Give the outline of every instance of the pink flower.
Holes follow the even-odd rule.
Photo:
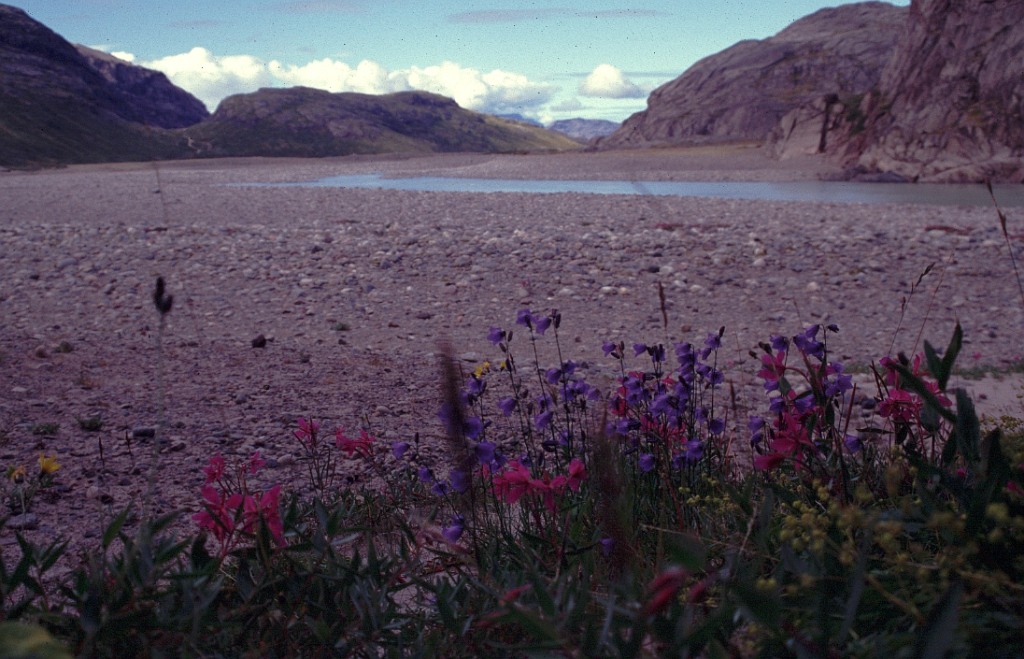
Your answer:
[[[297,421],[299,428],[294,433],[295,437],[302,443],[305,448],[309,449],[315,446],[320,426],[316,421],[311,419],[299,418]]]
[[[360,436],[354,439],[347,437],[344,433],[344,429],[339,427],[336,431],[336,446],[347,454],[350,459],[353,455],[358,454],[362,457],[367,457],[371,454],[372,443],[376,440],[367,433],[365,429],[361,431]]]
[[[513,504],[530,491],[534,480],[529,470],[523,465],[517,461],[511,461],[505,471],[493,477],[492,482],[495,494],[501,499],[507,503]]]
[[[210,458],[208,464],[203,470],[206,476],[205,485],[215,482],[220,481],[224,474],[226,467],[225,459],[219,453]]]
[[[260,452],[256,451],[251,455],[248,467],[250,473],[255,474],[266,465],[265,459],[263,460]]]
[[[768,384],[774,385],[784,375],[786,368],[785,364],[787,353],[783,351],[779,351],[774,356],[770,354],[765,354],[761,355],[762,369],[757,373],[757,377],[761,378]]]

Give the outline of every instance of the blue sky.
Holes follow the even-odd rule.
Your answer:
[[[452,96],[464,107],[491,113],[518,113],[544,122],[571,117],[601,118],[619,121],[645,108],[648,93],[657,86],[678,76],[696,61],[744,39],[762,39],[822,7],[850,3],[837,0],[639,0],[583,0],[573,4],[560,0],[493,0],[489,2],[429,0],[3,0],[21,8],[70,41],[101,49],[162,72],[213,108],[225,96],[269,86],[304,85],[338,91],[381,93],[417,88]],[[910,0],[894,0],[892,4],[907,5]]]

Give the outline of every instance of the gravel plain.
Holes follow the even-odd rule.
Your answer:
[[[411,158],[263,159],[78,166],[57,170],[0,173],[0,466],[35,463],[39,453],[56,454],[62,466],[57,485],[21,524],[38,541],[69,534],[76,546],[87,546],[100,528],[94,520],[139,503],[147,487],[153,430],[159,426],[164,442],[157,470],[157,510],[198,510],[203,465],[216,452],[240,461],[259,449],[269,464],[259,478],[301,488],[303,468],[292,432],[297,417],[314,416],[328,429],[368,427],[385,445],[420,434],[424,460],[442,461],[437,352],[440,340],[450,340],[466,369],[498,354],[485,339],[490,325],[513,328],[517,309],[560,310],[562,356],[587,362],[589,379],[607,389],[618,367],[601,356],[601,341],[702,341],[709,332],[726,327],[721,359],[742,400],[758,396],[750,350],[773,334],[794,334],[809,323],[836,323],[842,330],[831,346],[837,359],[863,368],[886,353],[920,349],[920,337],[944,346],[959,319],[966,335],[961,366],[985,371],[1013,368],[1024,358],[1022,299],[995,211],[987,208],[754,201],[620,195],[411,192],[313,187],[260,187],[244,184],[306,181],[342,174],[653,180],[810,180],[835,173],[814,160],[770,162],[753,146],[732,146],[658,151],[548,155],[451,155]],[[163,276],[175,301],[162,336],[163,361],[158,358],[159,317],[151,298],[156,277]],[[1009,228],[1018,263],[1022,260],[1019,210],[1009,209]],[[523,331],[512,342],[521,363],[531,353]],[[101,417],[101,431],[84,431],[77,420]],[[540,344],[545,367],[556,361],[550,340]],[[667,330],[659,307],[658,284],[666,291]],[[368,478],[353,461],[344,465],[353,480]],[[0,546],[14,543],[11,531],[2,530]]]

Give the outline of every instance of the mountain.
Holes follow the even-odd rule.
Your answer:
[[[18,8],[0,4],[0,109],[0,165],[15,166],[63,163],[166,158],[182,153],[182,139],[134,121],[134,112],[124,105],[125,93],[92,66],[76,48]]]
[[[139,67],[86,47],[72,45],[20,9],[0,3],[0,166],[46,166],[55,164],[228,156],[328,156],[364,153],[461,151],[500,152],[578,149],[579,145],[566,137],[540,127],[465,110],[450,99],[423,92],[406,92],[382,96],[335,94],[306,88],[266,89],[225,99],[212,116],[196,98],[173,85],[162,73]]]
[[[949,182],[975,182],[987,179],[1024,183],[1024,3],[1019,0],[913,0],[905,30],[875,92],[865,97],[857,109],[863,127],[846,125],[830,151],[859,171],[893,173],[911,180]]]
[[[117,102],[115,110],[121,118],[137,123],[165,128],[182,128],[198,123],[210,115],[205,105],[194,96],[173,85],[163,73],[131,64],[109,54],[76,44],[76,49],[87,61],[92,68],[102,75],[111,87]]]
[[[629,117],[615,133],[598,141],[599,148],[615,148],[664,145],[727,139],[764,140],[788,112],[830,94],[842,98],[863,94],[877,85],[894,48],[908,9],[879,2],[864,2],[823,9],[799,20],[769,39],[742,41],[721,52],[701,60],[677,78],[652,91],[646,110]]]
[[[564,120],[558,120],[549,125],[547,129],[566,135],[575,140],[586,143],[595,138],[609,135],[619,128],[621,124],[606,120],[599,120],[579,118]]]
[[[533,150],[561,150],[578,148],[577,144],[565,137],[537,127],[463,109],[452,99],[425,92],[411,91],[378,96],[355,93],[333,93],[316,89],[296,87],[285,89],[271,88],[225,98],[209,119],[182,132],[201,156],[279,156],[312,157],[344,155],[358,153],[475,151],[480,152],[507,152]]]

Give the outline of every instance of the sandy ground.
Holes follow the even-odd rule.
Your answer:
[[[485,339],[490,324],[512,329],[518,308],[562,311],[562,356],[587,362],[588,377],[607,389],[617,369],[600,355],[601,340],[702,342],[708,332],[727,327],[721,359],[747,410],[760,407],[750,350],[773,334],[792,335],[810,323],[837,323],[842,330],[832,343],[835,358],[861,370],[887,352],[915,352],[924,338],[944,346],[958,319],[966,332],[961,367],[976,372],[1005,371],[1021,364],[1024,308],[996,216],[991,209],[560,194],[448,193],[235,185],[246,183],[295,182],[348,173],[490,177],[655,180],[809,180],[835,173],[813,160],[770,161],[750,144],[687,149],[552,155],[453,155],[413,158],[263,159],[78,166],[59,170],[0,173],[0,466],[34,463],[39,452],[55,453],[63,466],[57,490],[37,504],[36,539],[71,533],[77,545],[95,538],[97,524],[82,523],[144,498],[151,451],[146,429],[160,427],[161,400],[165,411],[156,510],[197,510],[204,462],[216,452],[238,460],[259,449],[270,464],[260,478],[299,489],[301,468],[292,429],[299,416],[316,416],[328,427],[369,428],[385,445],[420,434],[425,461],[442,461],[437,358],[439,340],[450,340],[466,368],[498,355]],[[959,382],[973,389],[987,414],[1022,414],[1018,376]],[[150,298],[158,275],[176,298],[157,353],[159,318]],[[77,419],[102,417],[102,431],[85,432]],[[669,327],[664,328],[656,288],[665,289]],[[522,362],[530,353],[521,331],[513,345]],[[557,361],[550,341],[541,344],[544,367]],[[367,478],[355,463],[344,466],[353,480]],[[0,546],[14,542],[10,531],[0,531]],[[60,424],[55,434],[39,434],[47,423]],[[267,346],[252,347],[261,334]]]

